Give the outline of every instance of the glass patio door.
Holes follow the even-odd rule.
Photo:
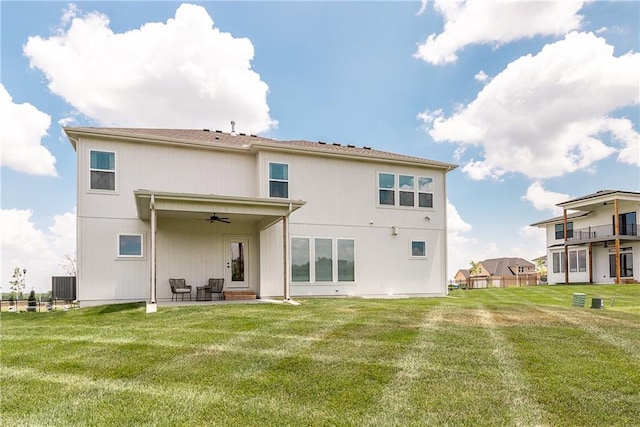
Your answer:
[[[249,288],[249,238],[244,238],[225,237],[225,287],[232,288]]]

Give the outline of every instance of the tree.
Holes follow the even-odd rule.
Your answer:
[[[480,271],[480,263],[472,260],[470,262],[470,268],[469,270],[470,276],[474,276],[478,274]]]
[[[28,300],[28,306],[27,310],[30,311],[35,311],[37,306],[37,302],[36,298],[35,291],[32,289],[29,295]]]
[[[65,254],[64,258],[59,264],[68,275],[71,276],[77,277],[78,273],[77,264],[77,253],[75,252],[72,254]]]
[[[25,272],[27,271],[19,267],[15,267],[13,276],[10,282],[9,281],[11,294],[17,299],[21,298],[23,291],[25,287]]]

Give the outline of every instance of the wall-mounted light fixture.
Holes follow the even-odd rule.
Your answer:
[[[425,218],[425,220],[430,221],[431,220],[429,216],[425,216],[424,220]]]
[[[393,235],[397,235],[398,233],[398,227],[396,226],[392,226],[391,229],[391,234]]]

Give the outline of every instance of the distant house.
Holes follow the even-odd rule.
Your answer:
[[[468,286],[468,282],[470,275],[470,273],[468,269],[459,269],[456,273],[454,277],[454,279],[455,283],[464,287]]]
[[[560,283],[621,283],[638,281],[637,273],[640,269],[640,239],[637,220],[639,213],[640,193],[636,192],[612,190],[604,190],[557,204],[564,211],[563,215],[531,224],[533,226],[546,229],[547,241],[547,258],[551,261],[547,272],[549,284]]]
[[[251,293],[259,298],[342,295],[367,296],[405,295],[412,296],[444,296],[447,292],[446,174],[457,165],[350,145],[296,140],[282,141],[241,133],[206,130],[66,127],[65,131],[77,155],[78,299],[83,306],[134,301],[163,302],[173,298],[169,278],[185,279],[197,299],[196,287],[205,285],[209,278],[224,278],[224,292]]]
[[[537,285],[536,265],[522,258],[496,258],[494,259],[487,259],[479,262],[474,272],[470,276],[468,280],[468,288],[505,287]]]

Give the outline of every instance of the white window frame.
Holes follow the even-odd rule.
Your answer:
[[[433,210],[434,198],[434,181],[433,177],[429,176],[406,173],[394,173],[382,170],[376,171],[376,189],[377,187],[376,201],[377,207],[386,208],[414,209],[427,210]],[[382,174],[393,176],[394,183],[393,187],[381,187],[380,182],[380,177]],[[393,204],[385,204],[381,203],[380,191],[389,191],[393,192]],[[412,189],[402,189],[400,183],[401,177],[411,177],[413,181]],[[431,191],[420,191],[420,179],[429,179],[431,184]],[[420,206],[420,196],[428,193],[431,197],[431,206]],[[410,205],[406,204],[402,204],[402,193],[412,193],[414,202]]]
[[[416,187],[417,207],[423,209],[433,209],[434,181],[433,177],[427,176],[416,176]],[[420,191],[420,181],[421,177],[423,179],[427,179],[431,180],[431,187],[432,187],[430,192],[426,191]],[[420,206],[420,194],[431,194],[431,206]]]
[[[335,254],[337,245],[335,243],[333,238],[329,237],[313,237],[313,261],[312,275],[309,277],[313,277],[315,283],[331,283],[335,282],[336,278],[336,259]],[[319,240],[326,240],[330,241],[331,245],[331,280],[318,280],[317,275],[317,270],[316,266],[317,262],[317,258],[316,243]]]
[[[311,262],[315,258],[312,253],[313,250],[312,243],[314,241],[311,237],[307,236],[291,236],[289,241],[290,247],[289,252],[290,262],[289,271],[291,283],[300,284],[307,284],[312,283],[312,279],[314,278],[314,271],[312,271],[312,267],[316,264]],[[293,239],[303,239],[307,240],[308,244],[308,249],[307,253],[308,259],[308,264],[309,272],[308,270],[309,280],[294,280],[293,269],[294,264],[293,261]]]
[[[112,150],[90,149],[88,156],[89,175],[88,186],[90,192],[105,193],[116,193],[118,188],[117,181],[117,152]],[[114,189],[96,189],[92,188],[92,172],[113,173]],[[93,152],[114,154],[113,155],[114,162],[113,160],[114,165],[113,169],[105,169],[93,168],[91,162],[91,158]]]
[[[426,240],[420,239],[411,239],[409,242],[409,257],[412,259],[423,259],[423,260],[428,258],[428,245]],[[413,247],[414,243],[423,243],[424,245],[424,255],[415,255],[413,252]]]
[[[378,171],[376,175],[378,192],[377,193],[377,205],[380,207],[397,207],[397,183],[398,179],[395,173],[380,171]],[[393,177],[394,182],[392,187],[380,187],[380,178],[381,174],[394,176]],[[393,204],[385,204],[381,203],[380,191],[389,191],[393,192]]]
[[[341,283],[354,283],[357,281],[356,272],[356,255],[357,251],[356,246],[356,238],[335,238],[335,255],[336,253],[335,262],[335,278],[336,282]],[[353,280],[340,280],[339,273],[339,241],[349,241],[353,242]]]
[[[588,267],[587,266],[587,250],[585,249],[579,249],[578,252],[578,272],[586,272]],[[584,261],[584,264],[581,262]]]
[[[565,260],[565,255],[564,251],[559,251],[561,252],[552,252],[552,273],[557,274],[565,273],[565,265],[564,258]],[[556,267],[554,254],[558,254],[559,265],[558,268],[559,271],[556,271]]]
[[[141,233],[118,233],[116,243],[117,248],[116,249],[117,258],[124,259],[140,259],[144,258],[144,235]],[[120,252],[121,242],[121,236],[134,236],[140,238],[140,254],[138,255],[123,254]]]
[[[416,188],[417,190],[416,181],[416,175],[398,174],[398,206],[403,207],[416,207]],[[402,177],[406,178],[410,178],[412,183],[410,189],[403,189],[400,182]],[[411,194],[412,197],[411,204],[402,204],[402,195],[403,193],[407,194]]]
[[[290,176],[289,174],[290,170],[289,163],[273,161],[268,161],[268,168],[267,172],[268,178],[268,187],[267,191],[269,198],[284,199],[290,199]],[[281,165],[286,166],[287,174],[287,179],[271,178],[271,164],[276,165]],[[286,197],[282,196],[273,196],[271,193],[271,182],[286,183],[286,189],[287,195]]]

